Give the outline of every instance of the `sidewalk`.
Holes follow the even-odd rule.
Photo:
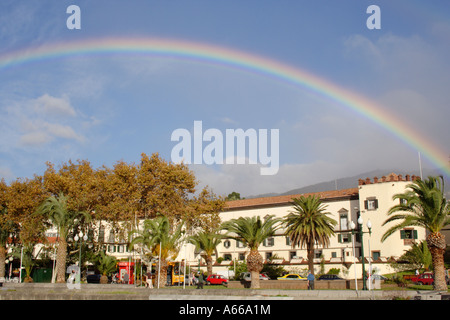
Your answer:
[[[113,284],[81,284],[80,289],[70,289],[64,284],[36,283],[24,283],[18,284],[6,283],[0,289],[0,300],[388,300],[399,299],[422,300],[450,300],[450,294],[430,291],[397,290],[391,291],[384,291],[380,290],[372,291],[338,290],[309,290],[249,289],[240,289],[206,288],[198,291],[195,287],[150,289],[141,287],[137,288],[131,285]]]

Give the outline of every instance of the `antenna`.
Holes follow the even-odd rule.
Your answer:
[[[421,180],[423,180],[422,167],[421,163],[421,159],[420,150],[418,153],[419,160],[419,164],[420,174]]]

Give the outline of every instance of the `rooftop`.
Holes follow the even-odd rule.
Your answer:
[[[229,210],[248,209],[256,207],[269,206],[283,205],[287,205],[292,202],[292,198],[297,198],[301,196],[305,196],[306,197],[311,195],[315,196],[319,196],[322,201],[328,201],[340,199],[357,198],[358,196],[358,188],[348,188],[350,189],[335,190],[319,192],[299,194],[257,198],[244,199],[240,200],[228,201],[226,203],[226,209]]]

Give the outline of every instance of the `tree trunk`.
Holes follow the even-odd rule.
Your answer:
[[[430,233],[427,237],[427,243],[432,257],[434,278],[434,290],[439,291],[447,291],[447,286],[445,276],[444,256],[446,245],[445,240],[445,236],[438,232]]]
[[[158,269],[159,267],[157,264],[156,275],[156,286],[158,286],[158,278],[159,280],[159,287],[162,288],[166,286],[167,278],[167,274],[168,264],[166,260],[165,259],[161,259],[160,273]]]
[[[58,283],[65,283],[66,264],[67,250],[67,243],[65,239],[60,238],[58,241],[57,255],[56,258],[56,276],[57,274],[56,281]]]
[[[312,240],[309,244],[308,242],[307,250],[307,254],[308,266],[309,270],[313,275],[315,274],[314,269],[314,243]]]
[[[212,257],[210,256],[206,256],[207,271],[208,275],[211,275],[212,273]]]
[[[251,271],[251,284],[250,288],[255,289],[259,289],[260,287],[260,279],[259,274],[263,267],[263,259],[261,255],[259,254],[258,250],[251,250],[248,256],[247,257],[247,268],[250,273]]]
[[[6,247],[2,246],[0,246],[0,278],[4,278],[5,276],[6,267],[5,269],[6,256]]]

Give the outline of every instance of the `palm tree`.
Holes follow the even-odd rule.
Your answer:
[[[107,277],[110,273],[114,272],[117,268],[117,260],[116,258],[112,256],[106,255],[104,251],[100,251],[99,255],[98,255],[96,263],[97,263],[97,268],[100,272],[102,275],[101,280],[100,278],[100,283],[107,283],[108,280]]]
[[[87,221],[91,219],[90,215],[84,212],[69,210],[67,203],[68,199],[62,192],[58,197],[52,196],[46,199],[39,207],[36,212],[37,214],[46,216],[51,222],[55,226],[58,228],[58,237],[56,263],[56,280],[59,284],[65,282],[66,261],[67,253],[67,239],[70,231],[76,224],[76,220],[83,218]]]
[[[251,271],[251,288],[255,289],[260,288],[259,274],[263,267],[263,259],[258,250],[259,245],[265,240],[270,237],[273,236],[280,226],[276,224],[280,223],[280,219],[275,219],[274,216],[270,216],[262,222],[259,216],[255,216],[251,217],[242,217],[224,222],[221,228],[235,234],[231,237],[242,242],[251,250],[247,257],[247,268],[250,273]]]
[[[414,243],[410,250],[404,253],[400,258],[400,260],[404,260],[408,262],[410,266],[414,267],[414,269],[422,269],[429,270],[432,264],[432,257],[430,252],[426,241],[422,241],[419,243]]]
[[[207,269],[208,275],[212,275],[212,256],[215,252],[217,258],[218,255],[217,252],[217,247],[220,243],[223,237],[224,236],[216,232],[210,232],[204,231],[199,233],[188,238],[189,242],[196,246],[196,249],[204,252],[204,258],[207,265]]]
[[[130,243],[130,249],[133,249],[134,245],[140,244],[148,250],[149,250],[154,257],[160,257],[159,264],[157,271],[158,282],[160,286],[164,287],[166,282],[167,276],[168,260],[176,258],[179,252],[182,237],[184,233],[183,228],[183,223],[179,223],[177,227],[173,229],[169,220],[166,216],[162,215],[152,219],[144,221],[144,227],[142,231],[138,230],[131,233],[130,235],[137,234]]]
[[[327,206],[322,203],[319,197],[313,196],[306,197],[302,196],[301,197],[292,199],[294,210],[287,215],[284,221],[284,226],[287,228],[286,233],[289,237],[293,247],[297,246],[301,248],[306,245],[309,271],[314,275],[314,246],[316,243],[326,248],[330,242],[330,237],[334,235],[334,227],[338,222],[328,216],[331,213],[325,211]]]
[[[429,176],[427,180],[416,180],[412,183],[407,185],[408,190],[404,193],[394,195],[393,199],[400,199],[400,204],[393,206],[387,214],[391,216],[382,224],[384,225],[396,221],[400,222],[393,226],[386,231],[381,240],[383,241],[397,231],[409,226],[416,226],[425,228],[428,232],[426,239],[432,258],[433,269],[435,282],[434,283],[434,290],[447,290],[445,278],[444,255],[446,247],[445,237],[440,231],[446,226],[450,224],[449,204],[444,196],[443,189],[443,178]]]

